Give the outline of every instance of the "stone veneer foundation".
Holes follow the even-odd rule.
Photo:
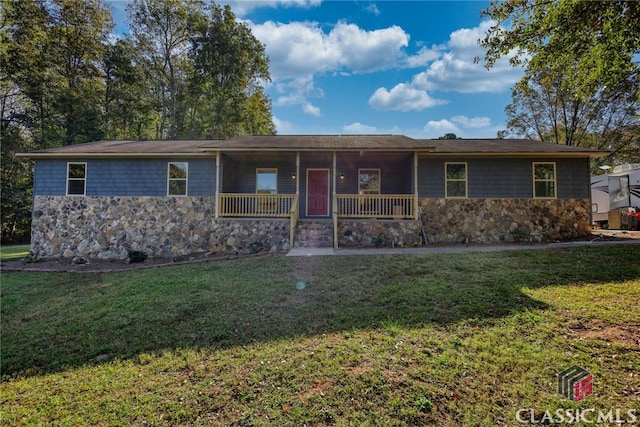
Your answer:
[[[422,218],[429,243],[445,243],[466,241],[478,243],[487,243],[510,242],[521,240],[537,242],[568,240],[586,236],[591,233],[590,220],[590,199],[433,199],[423,198],[419,202]]]
[[[114,197],[35,196],[33,208],[31,241],[33,250],[40,258],[73,257],[79,255],[95,258],[123,260],[129,250],[141,250],[156,258],[172,258],[201,252],[224,253],[244,253],[262,251],[284,251],[289,249],[289,219],[255,219],[215,218],[215,201],[213,197]],[[512,242],[516,240],[530,240],[536,242],[573,239],[588,235],[590,231],[589,199],[562,199],[542,200],[520,199],[422,199],[418,202],[428,243],[457,243],[464,241],[479,243]],[[371,248],[382,233],[385,237],[383,244],[409,247],[422,245],[423,230],[419,221],[340,220],[338,224],[339,248]]]
[[[32,249],[40,258],[73,257],[80,254],[93,258],[124,260],[129,250],[139,250],[147,252],[150,257],[169,258],[201,252],[230,253],[263,250],[289,250],[289,219],[215,219],[215,201],[213,197],[102,197],[36,196],[34,200],[31,237]]]

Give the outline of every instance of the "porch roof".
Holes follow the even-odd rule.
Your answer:
[[[538,156],[542,155],[556,157],[599,157],[609,154],[602,151],[549,143],[528,139],[467,139],[451,140],[415,139],[402,135],[271,135],[267,136],[242,136],[224,140],[174,140],[140,141],[100,141],[27,152],[17,154],[21,157],[39,158],[138,157],[182,157],[209,156],[216,152],[301,151],[417,151],[420,155],[441,156],[453,155],[482,156]]]

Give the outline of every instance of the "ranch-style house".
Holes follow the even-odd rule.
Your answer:
[[[35,161],[34,194],[32,217],[32,250],[40,257],[71,257],[79,255],[109,259],[123,259],[129,250],[143,250],[153,257],[173,257],[205,252],[216,253],[279,251],[301,246],[324,246],[342,248],[385,246],[417,246],[436,243],[492,243],[518,240],[545,241],[578,238],[590,234],[590,159],[607,153],[531,140],[496,139],[420,140],[400,135],[276,135],[272,136],[244,136],[223,140],[157,141],[102,141],[21,153]]]

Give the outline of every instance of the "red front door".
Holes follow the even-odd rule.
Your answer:
[[[329,216],[329,170],[307,170],[307,216]]]

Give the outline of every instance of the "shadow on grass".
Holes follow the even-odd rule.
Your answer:
[[[429,325],[444,327],[452,323],[473,319],[490,324],[491,320],[527,310],[540,310],[548,307],[522,292],[522,288],[581,283],[594,283],[639,278],[640,273],[632,250],[611,247],[461,255],[287,258],[277,255],[243,260],[106,274],[65,274],[53,275],[26,273],[3,274],[2,299],[2,326],[3,344],[1,366],[4,380],[19,375],[34,375],[116,359],[126,359],[170,349],[187,348],[221,349],[260,342],[342,331],[364,330],[390,324],[408,328]]]

